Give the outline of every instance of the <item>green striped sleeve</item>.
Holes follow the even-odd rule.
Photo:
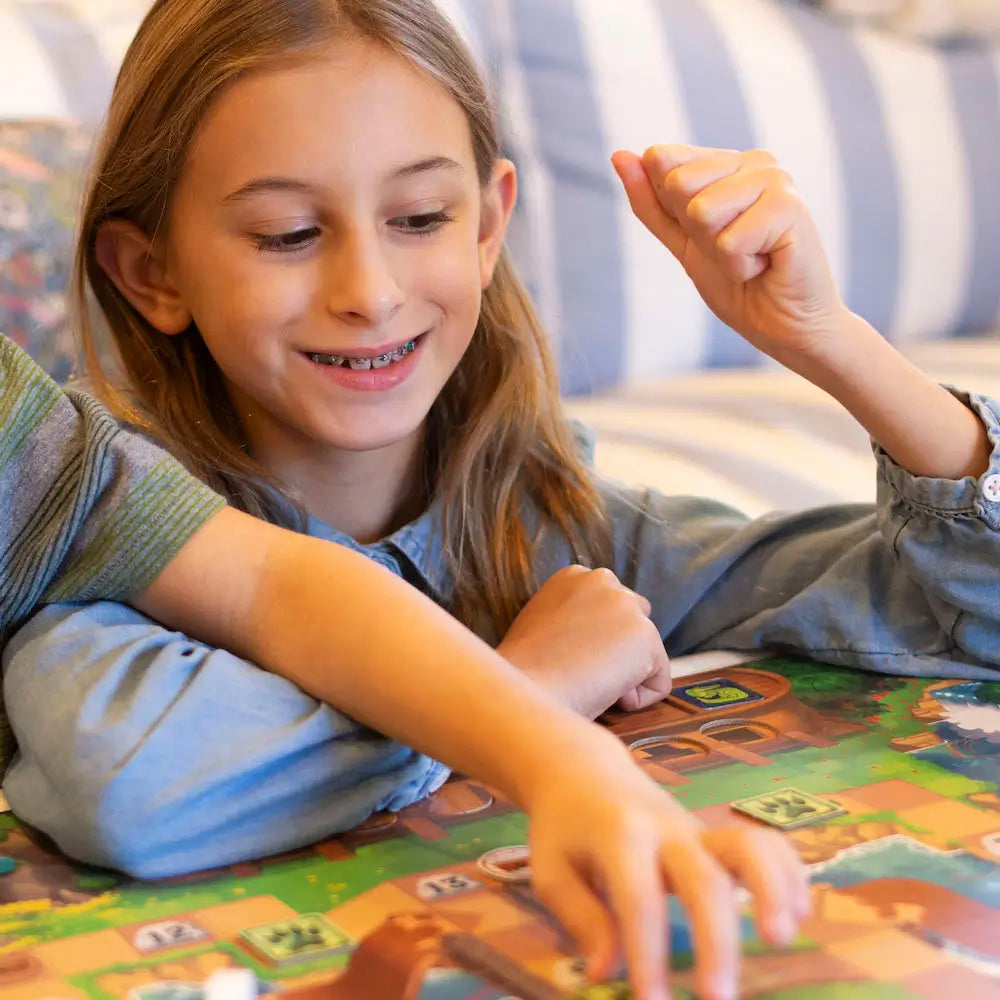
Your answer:
[[[171,457],[137,433],[122,428],[98,402],[82,394],[63,391],[13,342],[0,334],[0,643],[42,604],[67,600],[122,599],[143,591],[224,501],[191,476]],[[14,745],[0,700],[0,777]]]
[[[225,504],[221,498],[191,476],[177,461],[138,433],[118,427],[105,455],[101,489],[88,523],[75,540],[65,564],[43,597],[46,603],[102,599],[123,600],[144,590],[174,557],[191,535]],[[81,395],[74,400],[88,419],[93,419],[94,401]]]
[[[63,394],[57,385],[22,351],[8,338],[0,334],[0,477],[8,476],[15,456],[29,435],[40,427],[46,416],[59,401]]]
[[[0,510],[6,515],[0,518],[0,638],[31,615],[40,604],[66,600],[123,599],[143,590],[224,501],[188,474],[176,460],[136,432],[121,427],[101,404],[85,394],[61,390],[14,342],[0,335]]]

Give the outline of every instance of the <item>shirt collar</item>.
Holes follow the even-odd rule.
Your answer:
[[[429,594],[438,604],[449,604],[453,588],[453,580],[445,557],[441,507],[436,501],[423,514],[380,541],[369,545],[362,545],[348,535],[338,531],[309,514],[307,530],[310,536],[337,543],[377,561],[381,555],[402,556],[413,566]]]

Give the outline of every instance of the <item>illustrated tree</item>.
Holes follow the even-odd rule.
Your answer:
[[[888,713],[892,709],[882,701],[886,695],[906,687],[909,681],[904,678],[836,667],[812,661],[795,661],[780,671],[791,680],[793,694],[806,705],[824,714],[831,715],[850,721],[862,722]]]

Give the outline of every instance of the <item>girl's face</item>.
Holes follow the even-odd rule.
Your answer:
[[[324,57],[247,76],[227,91],[202,121],[172,200],[163,235],[153,241],[152,252],[161,294],[142,311],[161,332],[177,333],[194,321],[222,372],[252,442],[304,441],[346,451],[368,451],[418,439],[428,411],[467,349],[478,322],[482,293],[492,276],[515,195],[513,166],[502,161],[485,191],[479,184],[468,123],[461,108],[446,92],[397,57],[367,42],[332,45]]]

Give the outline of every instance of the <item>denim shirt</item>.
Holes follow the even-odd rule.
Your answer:
[[[430,793],[448,777],[443,765],[370,731],[276,675],[165,629],[122,604],[50,606],[24,627],[4,651],[6,704],[21,749],[4,781],[7,798],[21,818],[45,831],[69,854],[142,877],[163,877],[287,850],[345,831],[379,809],[398,810]],[[1000,406],[987,398],[958,394],[985,422],[993,447],[990,470],[978,480],[949,481],[912,477],[877,447],[878,505],[835,506],[750,520],[719,502],[599,483],[614,534],[614,571],[626,585],[647,597],[667,650],[672,656],[719,648],[809,654],[827,662],[899,674],[998,679],[1000,668]],[[313,519],[310,534],[360,551],[447,606],[451,589],[433,509],[377,545],[362,546]],[[535,510],[537,573],[540,581],[573,561],[567,540]],[[479,633],[493,644],[499,639],[485,623]]]

